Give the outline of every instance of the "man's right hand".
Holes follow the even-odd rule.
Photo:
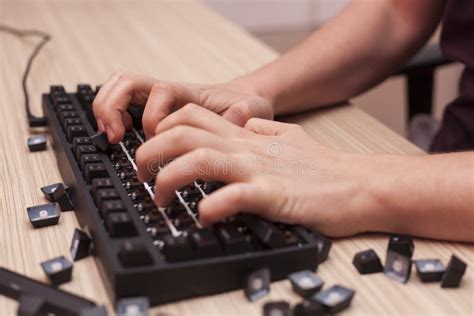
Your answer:
[[[117,143],[122,139],[126,129],[131,127],[132,119],[127,110],[130,104],[145,107],[142,121],[146,138],[154,137],[156,125],[168,115],[189,103],[197,104],[219,114],[236,125],[243,126],[252,117],[268,119],[273,119],[273,109],[269,101],[261,97],[249,87],[234,81],[222,84],[208,85],[200,85],[165,82],[154,78],[141,75],[116,72],[103,85],[93,103],[93,110],[97,120],[99,131],[106,131],[110,143]]]

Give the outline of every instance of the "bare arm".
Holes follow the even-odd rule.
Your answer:
[[[444,8],[445,0],[385,0],[379,1],[355,0],[345,10],[321,29],[315,32],[305,41],[270,64],[235,81],[251,87],[272,103],[276,114],[281,114],[304,110],[345,100],[372,87],[389,75],[423,45],[438,25]]]

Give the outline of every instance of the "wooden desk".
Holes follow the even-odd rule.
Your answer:
[[[276,53],[233,25],[195,1],[44,1],[0,0],[0,22],[20,27],[44,29],[55,36],[36,61],[30,78],[29,85],[34,110],[38,114],[40,107],[40,94],[48,90],[49,85],[59,83],[71,90],[80,82],[101,83],[115,70],[120,69],[148,74],[169,80],[197,82],[215,82],[229,79],[258,67],[274,58]],[[0,265],[43,281],[47,280],[38,263],[58,255],[68,255],[71,236],[78,224],[73,213],[63,213],[58,226],[35,230],[28,221],[26,207],[44,202],[39,188],[44,185],[61,181],[52,149],[43,152],[29,153],[26,144],[26,139],[30,132],[27,128],[20,85],[21,74],[33,46],[33,39],[19,40],[9,35],[0,34],[1,75],[0,94],[1,149],[0,156]],[[460,244],[416,239],[415,258],[440,258],[446,264],[452,252],[468,261],[469,267],[460,290],[443,290],[436,284],[422,284],[415,274],[406,286],[389,280],[382,274],[361,277],[350,263],[355,252],[372,247],[384,258],[387,236],[365,235],[353,238],[335,241],[329,260],[319,268],[318,274],[330,285],[338,283],[354,288],[357,292],[348,314],[417,314],[473,314],[473,246]],[[422,154],[418,149],[361,111],[351,106],[345,106],[312,114],[307,114],[286,119],[303,124],[321,143],[341,149],[370,153]],[[240,291],[164,305],[153,310],[174,315],[259,315],[264,301],[283,299],[296,303],[300,299],[292,292],[288,280],[272,284],[271,294],[257,303],[248,303]],[[60,287],[111,307],[93,258],[88,258],[74,264],[73,281]],[[0,315],[10,315],[15,313],[17,303],[0,296]]]

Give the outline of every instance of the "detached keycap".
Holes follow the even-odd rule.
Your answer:
[[[349,307],[353,298],[355,291],[351,289],[338,285],[332,287],[316,294],[311,298],[318,303],[324,306],[327,311],[332,314],[337,313]]]
[[[77,261],[87,257],[90,255],[91,242],[91,238],[84,232],[78,229],[75,229],[71,243],[70,249],[70,253],[73,260],[73,261]]]
[[[67,193],[69,189],[69,188],[63,184],[61,183],[56,183],[54,184],[48,185],[41,188],[41,192],[42,191],[45,198],[50,202],[56,202],[53,195],[54,191],[56,190],[58,186],[63,185]]]
[[[64,283],[71,281],[72,275],[72,264],[63,256],[58,257],[41,263],[41,265],[48,278],[53,286],[57,286]]]
[[[390,235],[388,247],[387,251],[393,251],[398,253],[406,257],[412,258],[414,250],[414,245],[413,241],[411,237],[407,235],[397,235],[391,234],[393,235]]]
[[[465,272],[467,267],[467,264],[461,260],[461,259],[454,255],[452,255],[446,271],[441,280],[441,288],[456,288],[458,287]]]
[[[295,292],[303,297],[308,297],[321,290],[324,283],[324,281],[310,270],[306,270],[289,274],[288,278],[290,281]]]
[[[411,258],[402,255],[394,251],[387,251],[386,262],[384,268],[384,273],[389,277],[393,279],[402,283],[406,283],[409,280],[411,272],[411,268],[412,263]]]
[[[353,263],[356,268],[360,274],[368,274],[375,273],[383,271],[383,267],[381,263],[380,259],[376,253],[372,248],[368,250],[356,253],[353,259]]]
[[[271,301],[273,302],[268,302],[264,304],[263,309],[263,315],[266,316],[290,316],[291,314],[290,305],[288,302],[284,301]]]
[[[309,299],[305,299],[300,303],[296,305],[295,306],[293,310],[293,316],[322,316],[327,315],[327,313],[324,307],[324,306],[319,303]]]
[[[174,237],[170,235],[166,235],[163,239],[164,244],[163,249],[163,254],[168,262],[172,262],[186,260],[193,258],[193,250],[191,245],[189,241],[186,237],[182,235],[177,237]]]
[[[267,295],[270,291],[270,284],[271,280],[270,275],[270,270],[267,268],[263,268],[247,275],[245,279],[244,288],[244,292],[249,301],[255,301]]]
[[[149,299],[146,297],[136,297],[132,298],[125,298],[118,300],[116,307],[116,311],[118,316],[148,316],[149,304]]]
[[[119,259],[124,267],[134,267],[148,265],[152,264],[153,261],[151,256],[143,244],[129,241],[125,241],[120,248],[119,253]]]
[[[90,138],[92,142],[97,148],[103,152],[106,152],[109,146],[108,138],[106,133],[102,132],[94,135]]]
[[[72,201],[65,186],[61,183],[60,183],[53,192],[53,198],[59,205],[61,209],[61,211],[70,211],[74,209],[74,206]]]
[[[30,152],[41,151],[46,149],[47,139],[46,135],[35,135],[37,136],[32,136],[28,138],[27,142]]]
[[[108,231],[111,236],[117,238],[135,236],[136,234],[136,229],[133,221],[130,216],[127,212],[118,212],[114,213],[111,213],[107,216],[106,221],[106,226]]]
[[[436,259],[423,259],[419,260],[414,260],[415,264],[418,275],[423,282],[436,282],[440,281],[444,274],[446,270],[444,266],[440,260]]]
[[[204,258],[222,255],[223,253],[222,249],[217,238],[211,230],[207,229],[197,229],[189,233],[189,239],[191,243],[198,258]]]
[[[59,205],[56,203],[49,203],[46,204],[29,207],[27,209],[29,219],[33,226],[33,227],[37,228],[55,225],[59,222],[60,212]]]

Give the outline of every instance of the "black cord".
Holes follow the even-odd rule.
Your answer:
[[[25,102],[25,106],[28,122],[30,127],[35,127],[46,126],[46,117],[39,117],[35,116],[31,113],[29,101],[29,97],[27,89],[27,79],[33,62],[35,58],[41,50],[46,43],[52,38],[50,34],[39,30],[23,30],[17,29],[0,23],[0,31],[6,32],[18,37],[22,37],[33,36],[41,37],[41,41],[37,44],[34,50],[28,59],[27,65],[22,77],[22,85],[24,96]]]

